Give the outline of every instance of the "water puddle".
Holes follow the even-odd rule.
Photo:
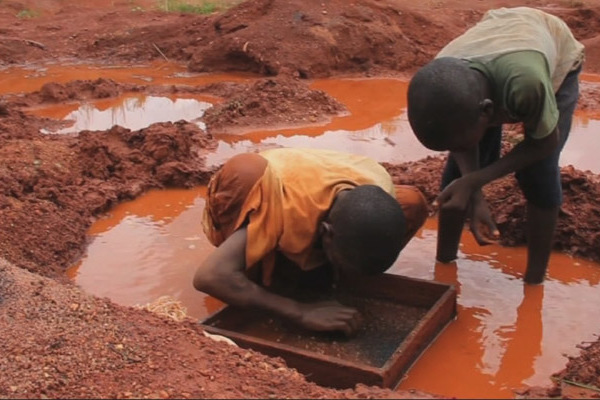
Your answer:
[[[495,246],[479,247],[468,233],[463,235],[460,258],[454,265],[435,264],[436,219],[431,219],[409,244],[389,272],[454,284],[459,291],[457,320],[451,323],[413,367],[399,387],[464,398],[502,398],[513,397],[512,389],[528,385],[550,385],[550,374],[562,370],[567,360],[562,354],[577,355],[576,344],[594,339],[599,325],[585,305],[600,304],[600,265],[558,253],[552,255],[547,282],[542,286],[524,287],[522,280],[526,257],[525,249]],[[219,301],[194,290],[192,280],[195,270],[213,249],[204,236],[200,224],[204,203],[205,187],[192,190],[152,191],[134,201],[121,204],[92,226],[90,234],[93,239],[82,262],[68,271],[69,276],[88,292],[98,296],[105,296],[123,305],[144,304],[166,294],[178,299],[187,307],[189,315],[195,318],[204,318],[222,306]]]
[[[87,249],[87,253],[80,263],[68,270],[67,274],[88,292],[100,297],[107,297],[120,304],[130,306],[149,303],[164,295],[169,295],[181,301],[187,307],[189,315],[196,318],[204,317],[221,307],[222,303],[215,299],[197,292],[191,284],[196,269],[214,247],[206,239],[200,226],[206,189],[202,187],[192,190],[151,191],[135,201],[123,203],[114,208],[110,213],[93,224],[88,233],[93,239]]]
[[[9,68],[0,70],[0,94],[13,93],[25,93],[40,90],[44,84],[51,82],[63,84],[75,80],[95,80],[100,78],[111,79],[117,82],[141,85],[189,85],[198,86],[221,82],[250,82],[254,77],[241,74],[190,74],[184,65],[162,62],[156,62],[149,65],[139,66],[102,66],[80,65],[61,65],[33,66],[26,68]]]
[[[117,125],[133,130],[138,130],[158,122],[172,122],[183,120],[194,122],[204,130],[205,125],[199,120],[207,109],[211,107],[212,103],[193,98],[176,98],[128,94],[115,99],[103,100],[80,104],[57,105],[32,111],[37,115],[72,122],[70,126],[54,131],[45,130],[42,132],[57,134],[75,133],[84,130],[106,130]]]
[[[349,115],[334,118],[327,125],[284,129],[251,131],[242,135],[215,135],[220,141],[217,150],[207,157],[207,165],[218,165],[234,155],[239,153],[281,146],[290,147],[320,148],[350,152],[368,156],[378,161],[397,163],[416,160],[438,153],[425,149],[412,134],[406,114],[406,100],[407,82],[399,79],[370,79],[366,80],[346,79],[329,79],[313,81],[311,88],[324,91],[348,107]]]
[[[313,81],[311,87],[328,93],[346,106],[350,112],[347,116],[337,117],[325,125],[252,131],[236,135],[214,133],[219,142],[216,151],[207,156],[207,165],[219,165],[235,154],[275,147],[300,147],[334,149],[365,155],[381,162],[398,163],[420,159],[428,155],[438,154],[422,147],[412,133],[406,115],[406,99],[407,81],[398,79],[326,79]],[[43,84],[50,82],[65,83],[72,80],[105,78],[124,83],[159,85],[205,85],[217,82],[250,82],[257,77],[246,75],[222,74],[189,74],[183,66],[170,63],[157,62],[150,66],[128,67],[99,67],[82,65],[33,67],[29,69],[11,68],[0,71],[0,94],[24,92],[39,90]],[[90,120],[85,129],[102,130],[113,120],[125,123],[121,116],[130,112],[136,115],[127,117],[128,121],[155,121],[154,114],[160,114],[172,120],[181,119],[174,114],[181,111],[184,118],[196,118],[208,105],[198,105],[190,115],[181,110],[188,106],[181,102],[176,105],[177,98],[169,96],[171,111],[149,105],[159,103],[150,96],[144,101],[148,106],[138,108],[135,112],[128,110],[140,103],[140,97],[125,96],[118,99],[95,102],[85,105],[64,105],[35,110],[36,114],[62,119],[67,117],[81,121]],[[595,156],[600,150],[600,142],[597,138],[600,122],[597,113],[578,112],[575,116],[570,137],[562,153],[560,161],[561,165],[571,164],[580,169],[600,173],[600,159]],[[582,79],[589,82],[600,82],[600,75],[583,74]],[[67,131],[76,131],[80,127],[74,126]]]
[[[593,339],[598,330],[597,320],[583,306],[600,303],[600,265],[559,254],[552,254],[547,282],[542,286],[524,288],[522,281],[525,263],[525,250],[495,246],[478,247],[469,233],[463,236],[460,259],[453,266],[434,263],[436,222],[432,218],[405,250],[391,272],[418,278],[434,279],[455,284],[459,291],[459,318],[449,326],[417,362],[400,386],[406,389],[413,388],[442,395],[472,398],[513,397],[512,389],[527,385],[549,385],[549,375],[562,369],[567,361],[563,354],[576,355],[579,342]],[[205,188],[192,190],[152,191],[134,201],[121,204],[93,225],[90,231],[92,239],[85,257],[67,273],[87,291],[125,305],[146,304],[165,294],[183,302],[192,318],[203,318],[222,306],[220,302],[193,289],[192,280],[195,270],[213,249],[204,237],[200,225]],[[348,107],[351,115],[337,118],[322,126],[255,131],[237,135],[215,135],[220,141],[218,149],[207,160],[208,164],[219,164],[237,153],[279,146],[328,148],[367,155],[377,160],[395,163],[418,159],[432,153],[421,147],[412,134],[406,118],[406,82],[398,79],[337,79],[313,81],[312,87],[326,91]],[[65,82],[76,79],[110,78],[120,82],[147,84],[177,84],[200,85],[222,81],[250,81],[248,76],[187,74],[183,67],[166,64],[157,64],[151,67],[127,68],[57,67],[0,71],[0,93],[38,90],[46,82]],[[600,120],[579,112],[575,118],[570,138],[562,154],[561,163],[600,173],[600,141],[596,140]],[[136,118],[124,111],[134,107],[121,98],[121,103],[95,102],[92,109],[78,111],[78,105],[55,112],[60,120],[79,111],[75,119],[127,123],[135,119],[147,121],[146,114],[161,113],[144,108]],[[157,100],[145,96],[144,101],[134,100],[134,104],[150,104]],[[119,120],[118,113],[128,117]],[[171,97],[173,105],[179,100]]]

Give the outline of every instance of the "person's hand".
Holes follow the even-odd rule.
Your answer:
[[[487,203],[480,192],[475,194],[472,198],[469,211],[470,229],[479,245],[488,245],[494,243],[498,243],[499,236],[500,234],[492,217]]]
[[[354,334],[360,325],[361,321],[360,313],[356,309],[344,306],[334,301],[326,301],[328,302],[306,303],[302,303],[300,320],[297,322],[306,329],[317,331],[342,331],[348,336]]]
[[[474,191],[475,191],[475,187],[468,175],[457,179],[450,183],[439,195],[434,203],[434,206],[438,206],[442,209],[461,211],[466,211]]]

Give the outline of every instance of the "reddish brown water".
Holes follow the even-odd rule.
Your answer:
[[[463,237],[459,261],[450,265],[436,264],[434,259],[436,219],[430,219],[420,233],[409,243],[390,272],[455,284],[459,291],[458,319],[449,325],[411,370],[400,387],[406,389],[412,388],[450,396],[473,398],[512,397],[511,389],[527,385],[546,385],[550,383],[549,376],[563,368],[566,362],[565,354],[575,355],[580,342],[593,339],[598,330],[595,308],[584,306],[600,304],[600,265],[556,253],[552,255],[547,282],[542,286],[524,287],[521,279],[525,263],[525,250],[520,248],[478,247],[468,232]],[[202,319],[221,306],[219,302],[194,290],[191,282],[196,267],[202,262],[212,249],[203,234],[199,223],[204,203],[204,189],[153,191],[134,201],[117,206],[109,215],[95,223],[90,232],[93,239],[82,262],[68,272],[86,291],[99,296],[106,296],[124,305],[143,304],[164,295],[169,295],[183,302],[191,316]]]
[[[118,82],[142,85],[184,84],[189,85],[206,85],[211,83],[225,81],[244,82],[250,80],[249,76],[226,74],[189,74],[184,65],[162,62],[157,62],[147,66],[134,67],[75,65],[50,65],[42,67],[20,68],[11,68],[0,70],[0,94],[30,92],[38,90],[47,82],[64,83],[75,80],[94,80],[100,78],[112,79]]]
[[[525,262],[525,250],[477,246],[469,234],[464,234],[459,261],[451,265],[435,264],[435,222],[433,218],[405,250],[392,269],[395,273],[453,283],[459,288],[459,311],[457,320],[448,327],[415,365],[401,386],[455,397],[512,397],[511,389],[526,385],[548,385],[550,374],[563,368],[566,361],[562,354],[574,355],[580,342],[593,339],[599,328],[593,305],[600,301],[600,265],[556,254],[551,259],[548,279],[543,286],[524,287],[521,279]],[[153,191],[132,202],[121,204],[93,226],[90,233],[93,240],[80,264],[69,271],[69,275],[88,291],[126,305],[143,304],[164,295],[170,295],[183,302],[191,316],[201,318],[222,306],[218,301],[195,291],[191,283],[195,268],[202,262],[212,249],[201,232],[200,219],[204,202],[204,188],[193,190]],[[405,82],[395,79],[345,80],[315,81],[313,87],[325,90],[347,105],[352,115],[334,119],[324,126],[254,132],[221,138],[221,144],[209,162],[219,163],[236,153],[252,149],[283,145],[332,148],[370,155],[378,160],[395,162],[418,158],[427,153],[412,139],[405,115]],[[101,76],[124,82],[202,84],[222,80],[245,80],[249,77],[187,75],[181,67],[159,64],[151,68],[103,69],[77,66],[28,71],[29,79],[23,79],[24,71],[0,71],[0,78],[9,80],[0,89],[13,92],[35,90],[48,81],[64,82],[74,79],[93,79]],[[561,161],[600,172],[600,161],[592,147],[599,141],[589,139],[597,132],[599,122],[590,116],[578,115]]]
[[[278,146],[336,149],[366,155],[379,161],[397,163],[419,159],[435,153],[424,148],[411,133],[406,114],[406,97],[407,81],[389,78],[385,79],[333,79],[317,80],[312,83],[313,88],[325,91],[347,106],[350,114],[334,118],[328,124],[308,127],[280,128],[246,132],[234,135],[214,135],[220,140],[217,150],[207,157],[207,165],[219,165],[235,154]],[[61,119],[75,120],[75,124],[59,132],[70,132],[84,129],[102,130],[116,124],[132,129],[140,129],[152,123],[182,119],[193,121],[201,117],[212,98],[206,96],[182,97],[159,97],[129,94],[115,99],[104,100],[83,104],[65,104],[34,110],[35,114]],[[15,68],[0,71],[0,78],[6,83],[0,86],[0,94],[35,91],[48,82],[63,83],[77,79],[109,78],[122,83],[202,85],[224,81],[247,82],[254,78],[246,75],[208,74],[190,74],[180,65],[169,63],[156,63],[149,67],[97,67],[81,65],[40,67],[29,70]],[[600,141],[595,140],[600,124],[597,116],[579,112],[575,117],[570,139],[564,149],[560,161],[562,165],[572,164],[579,168],[600,172],[600,159],[594,156],[600,152]],[[600,76],[586,74],[582,78],[590,82],[600,81]]]

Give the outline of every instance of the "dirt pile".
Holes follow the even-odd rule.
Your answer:
[[[586,397],[593,398],[600,398],[600,340],[592,343],[587,343],[580,346],[581,350],[580,354],[576,357],[570,357],[565,369],[553,375],[553,378],[559,381],[559,385],[563,390],[566,384],[573,386],[582,385],[584,390],[587,385],[590,390],[586,393]]]
[[[349,4],[341,0],[330,0],[326,2],[319,0],[296,0],[284,2],[269,0],[256,0],[246,2],[222,15],[212,23],[216,37],[208,45],[194,50],[189,66],[191,71],[230,70],[245,70],[270,75],[289,73],[305,78],[329,76],[341,72],[355,72],[362,73],[380,68],[399,71],[412,69],[430,59],[443,44],[449,31],[459,32],[455,24],[448,26],[427,17],[427,14],[401,7],[390,1],[362,1]],[[264,27],[277,27],[275,31]]]
[[[30,273],[0,260],[0,327],[5,331],[20,332],[20,335],[5,335],[0,342],[0,351],[4,356],[0,358],[0,396],[41,398],[308,398],[434,398],[417,392],[398,392],[359,385],[355,390],[339,391],[320,387],[306,381],[301,374],[286,367],[282,360],[214,341],[202,335],[199,325],[190,319],[180,322],[157,316],[147,311],[118,306],[105,299],[100,299],[81,292],[78,288]]]
[[[257,81],[240,92],[236,93],[223,104],[219,104],[207,110],[203,117],[209,132],[221,133],[235,131],[237,126],[247,130],[252,126],[261,127],[290,126],[299,124],[306,125],[325,121],[332,116],[338,115],[347,110],[344,106],[322,91],[309,89],[307,84],[296,79],[284,78],[276,78]]]
[[[580,96],[577,107],[577,110],[585,112],[589,116],[600,117],[600,83],[584,82],[580,82]]]
[[[309,78],[351,73],[365,74],[385,72],[390,73],[414,70],[432,58],[444,45],[478,21],[486,10],[493,7],[521,5],[499,1],[465,4],[448,0],[430,3],[384,0],[365,0],[349,3],[342,0],[295,0],[289,1],[249,0],[220,14],[202,15],[157,12],[155,3],[133,6],[129,1],[113,2],[113,9],[69,7],[57,1],[46,1],[54,13],[42,13],[31,18],[16,17],[19,11],[27,10],[25,2],[16,8],[8,3],[0,6],[0,20],[4,29],[0,33],[0,65],[29,61],[71,58],[116,62],[145,61],[166,58],[173,61],[188,62],[191,71],[250,71],[267,75],[287,74]],[[573,2],[559,6],[543,0],[529,1],[529,6],[542,8],[565,19],[577,38],[585,44],[587,54],[586,71],[600,72],[600,8],[592,2]],[[44,47],[36,46],[30,41],[40,42]]]
[[[564,203],[561,207],[554,245],[554,249],[595,261],[600,261],[600,233],[597,228],[600,224],[600,175],[577,170],[570,166],[561,169],[561,177],[563,188]],[[502,244],[510,246],[525,245],[526,202],[513,176],[508,176],[491,183],[484,188],[484,193],[501,234]],[[395,182],[417,186],[424,194],[430,205],[439,193],[441,174],[445,161],[443,157],[430,157],[423,160],[396,165],[385,165],[393,177]]]
[[[118,126],[104,132],[83,132],[76,137],[39,134],[39,129],[46,121],[9,109],[9,116],[0,117],[0,248],[0,255],[17,265],[44,275],[54,274],[56,268],[65,268],[80,255],[85,245],[86,231],[94,216],[120,201],[133,198],[149,188],[171,186],[187,187],[207,182],[211,173],[204,165],[203,152],[215,145],[214,140],[195,125],[182,122],[156,124],[136,132]]]

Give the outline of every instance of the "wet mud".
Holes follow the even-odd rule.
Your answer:
[[[207,170],[200,154],[211,147],[211,138],[194,124],[182,122],[157,124],[145,129],[133,131],[118,127],[102,132],[82,132],[76,137],[42,135],[39,130],[46,121],[11,110],[8,115],[0,120],[0,151],[2,162],[0,169],[0,251],[3,257],[17,265],[44,275],[52,275],[56,268],[63,269],[81,255],[86,242],[85,232],[95,216],[121,201],[133,198],[152,187],[178,186],[188,187],[208,182],[211,171]]]
[[[305,125],[313,123],[323,123],[347,110],[344,106],[324,92],[317,90],[311,90],[306,83],[293,79],[278,79],[259,80],[242,91],[229,98],[226,102],[217,105],[207,111],[203,118],[209,132],[228,133],[233,133],[241,126],[244,131],[254,127]]]

